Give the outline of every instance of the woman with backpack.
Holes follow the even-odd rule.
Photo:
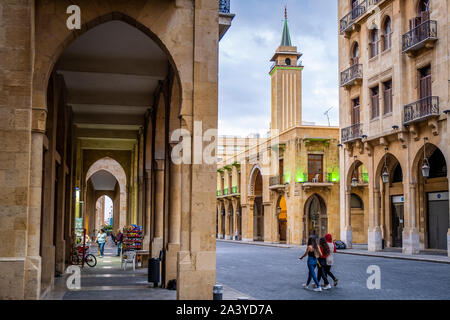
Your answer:
[[[317,264],[317,260],[322,254],[317,244],[316,238],[314,236],[310,236],[307,244],[307,248],[303,256],[299,257],[300,261],[306,256],[308,256],[307,264],[309,272],[307,282],[302,286],[306,289],[308,288],[312,278],[317,286],[318,287],[313,290],[321,293],[322,289],[316,275],[315,270]]]
[[[325,238],[324,237],[319,239],[319,247],[322,253],[320,257],[318,259],[318,281],[320,282],[321,278],[323,279],[324,283],[323,290],[331,289],[331,287],[327,278],[327,269],[328,267],[327,262],[327,258],[330,256],[331,252],[330,248]]]

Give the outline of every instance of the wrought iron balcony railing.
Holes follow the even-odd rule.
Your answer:
[[[371,6],[376,5],[382,1],[384,0],[364,0],[359,3],[359,5],[354,8],[340,20],[340,32],[341,34],[347,31],[354,23],[357,19],[364,15],[364,14],[369,11],[367,9]]]
[[[427,20],[402,36],[402,51],[405,52],[414,51],[419,49],[426,45],[427,42],[433,42],[438,39],[437,28],[437,21],[431,20]]]
[[[346,142],[350,142],[350,141],[358,139],[362,137],[362,124],[358,123],[360,124],[355,124],[349,127],[341,129],[341,142],[345,143]]]
[[[407,124],[424,120],[433,116],[439,116],[439,97],[435,96],[429,96],[413,103],[408,105],[404,105],[404,124]]]
[[[221,13],[230,14],[230,1],[232,0],[219,0],[219,12]]]
[[[346,86],[351,85],[357,80],[362,80],[363,74],[362,64],[354,64],[354,65],[342,72],[341,73],[341,86]]]

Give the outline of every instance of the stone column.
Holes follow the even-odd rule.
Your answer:
[[[223,228],[222,221],[222,208],[223,204],[220,205],[217,215],[218,231],[218,239],[222,239],[224,238],[224,234],[222,232]]]
[[[237,214],[238,208],[238,203],[235,199],[233,207],[233,229],[231,235],[232,239],[235,240],[236,240],[235,237],[236,231],[238,228],[238,218]]]
[[[341,231],[341,239],[347,246],[347,248],[352,248],[352,237],[351,216],[351,188],[349,187],[348,186],[345,195],[345,226],[344,230]]]
[[[45,128],[46,114],[46,110],[33,110],[32,115],[31,157],[30,176],[30,205],[28,217],[27,244],[27,255],[25,260],[24,289],[24,298],[36,300],[39,299],[41,291],[41,261],[40,252],[41,230],[41,209],[42,187],[43,149],[43,144]]]
[[[225,233],[224,237],[226,240],[230,240],[230,218],[229,214],[230,204],[229,200],[226,200],[224,201],[225,205],[225,219],[224,224],[225,222]]]
[[[369,229],[368,240],[368,251],[380,251],[382,248],[381,238],[380,217],[380,192],[378,188],[374,188],[373,193],[373,201],[374,207],[372,220],[371,224],[371,228]]]
[[[144,232],[143,249],[146,250],[150,250],[151,233],[151,229],[152,223],[151,224],[152,212],[152,171],[148,169],[146,171],[146,177],[145,190],[146,194],[145,205],[145,213]]]
[[[252,200],[251,203],[243,204],[242,207],[242,241],[253,241],[253,216],[254,204]]]
[[[177,165],[170,161],[170,170],[169,195],[170,199],[169,206],[169,242],[167,246],[166,259],[166,285],[169,280],[176,279],[177,275],[177,255],[180,248],[181,217],[181,165]]]
[[[159,257],[160,250],[162,250],[163,246],[163,231],[164,209],[164,160],[156,160],[155,183],[155,205],[154,209],[155,215],[154,224],[154,237],[152,243],[152,257]]]
[[[405,206],[405,218],[407,218],[407,224],[404,229],[402,236],[403,240],[402,246],[402,250],[404,254],[418,254],[420,251],[420,243],[419,236],[416,219],[416,202],[415,198],[416,192],[416,183],[410,183],[406,191],[407,206]]]

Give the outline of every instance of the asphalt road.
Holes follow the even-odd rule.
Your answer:
[[[302,288],[302,283],[306,282],[308,273],[306,263],[306,258],[301,261],[297,259],[304,252],[299,252],[299,248],[284,248],[217,242],[217,281],[252,297],[256,299],[267,300],[328,299],[350,300],[359,299],[365,300],[378,299],[388,300],[405,299],[450,299],[450,265],[446,264],[340,254],[335,254],[335,262],[332,271],[339,280],[338,286],[326,291],[316,292]],[[368,289],[367,280],[372,275],[367,273],[368,266],[379,266],[381,289]]]

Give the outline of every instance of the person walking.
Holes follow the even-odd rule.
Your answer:
[[[327,274],[326,270],[328,266],[327,265],[327,258],[330,254],[330,248],[325,238],[323,236],[319,241],[319,247],[321,251],[321,255],[318,259],[318,281],[320,282],[322,277],[324,282],[323,289],[326,290],[331,289],[331,287],[327,278]]]
[[[117,231],[116,237],[117,251],[117,256],[120,256],[121,252],[122,242],[123,238],[123,234],[119,228]]]
[[[99,234],[98,232],[96,242],[98,243],[99,247],[100,258],[102,258],[104,254],[104,247],[107,242],[107,235],[102,228],[101,230],[100,228]]]
[[[315,236],[310,236],[307,244],[307,248],[304,254],[298,259],[302,260],[306,256],[308,256],[307,264],[309,273],[307,282],[302,286],[306,289],[308,288],[312,278],[317,286],[318,287],[313,290],[321,293],[322,289],[316,275],[315,270],[317,263],[317,258],[321,256],[322,254],[316,240]]]
[[[325,273],[330,276],[330,277],[334,282],[334,286],[337,286],[339,280],[335,277],[331,271],[331,269],[334,263],[334,255],[337,251],[335,246],[332,240],[332,236],[331,234],[327,234],[326,233],[325,238],[330,249],[330,254],[327,256],[326,261]]]

